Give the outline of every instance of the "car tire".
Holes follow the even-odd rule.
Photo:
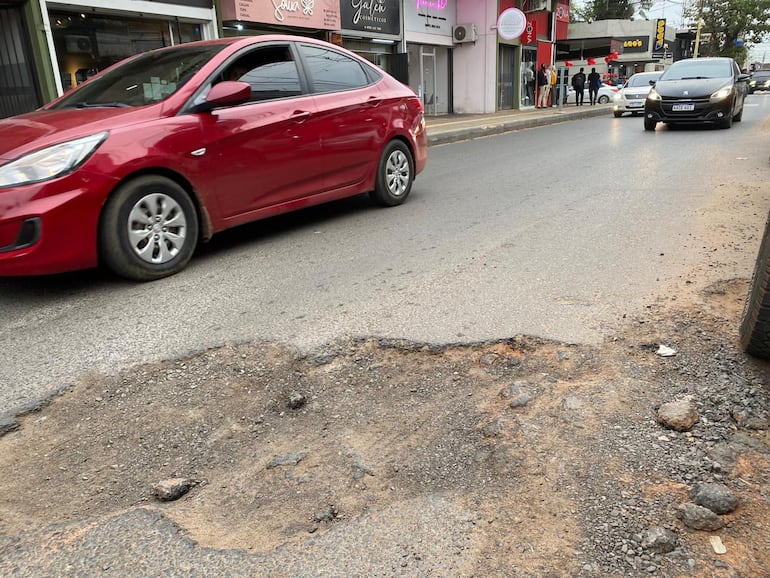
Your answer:
[[[613,113],[615,118],[620,118],[622,116],[622,112],[618,111],[614,111]]]
[[[149,281],[169,276],[181,271],[189,262],[197,245],[199,224],[196,208],[187,192],[173,180],[157,175],[147,175],[130,180],[118,187],[105,204],[100,221],[99,232],[99,253],[101,262],[117,275],[135,281]]]
[[[770,216],[769,216],[760,245],[759,251],[741,319],[739,334],[742,348],[749,354],[765,359],[770,359]]]
[[[399,140],[391,140],[383,151],[378,165],[375,190],[370,193],[372,199],[379,205],[389,207],[402,204],[409,195],[414,179],[414,160],[409,148],[405,143]]]
[[[605,104],[609,102],[609,97],[605,95],[601,95],[603,96],[598,97],[598,103],[601,104]]]
[[[741,122],[742,120],[742,116],[744,108],[742,105],[740,112],[738,114],[733,117],[733,121],[736,122]]]
[[[645,118],[644,121],[644,127],[645,131],[653,131],[655,130],[657,125],[657,121],[651,119]]]

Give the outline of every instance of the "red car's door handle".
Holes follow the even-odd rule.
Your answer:
[[[306,121],[310,117],[311,113],[308,111],[297,110],[293,112],[291,119],[297,123],[302,123]]]
[[[383,101],[379,98],[374,96],[371,96],[367,101],[367,105],[371,107],[375,107],[379,106],[382,102]]]

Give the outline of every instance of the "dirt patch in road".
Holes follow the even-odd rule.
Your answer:
[[[650,308],[646,318],[630,319],[626,330],[600,347],[583,347],[522,337],[488,343],[438,346],[371,339],[341,343],[305,356],[275,344],[232,345],[173,362],[141,366],[114,377],[93,376],[39,411],[20,418],[21,428],[0,438],[0,532],[6,535],[108,515],[141,505],[160,510],[201,546],[241,549],[260,554],[315,538],[342,525],[356,525],[397,505],[438,495],[473,516],[472,530],[458,530],[459,560],[450,568],[453,575],[503,576],[649,575],[770,576],[770,510],[767,365],[744,356],[736,347],[733,316],[746,290],[746,280],[720,283],[701,293],[703,308],[675,313]],[[705,533],[686,529],[674,513],[691,488],[700,481],[722,481],[738,495],[742,504],[720,533],[729,553],[716,556]],[[694,398],[702,418],[689,433],[672,432],[654,423],[657,406],[688,394]],[[639,538],[652,525],[675,530],[680,541],[674,554],[660,555],[643,550]],[[191,492],[176,502],[160,503],[152,495],[155,482],[179,476],[199,481]],[[432,561],[416,553],[401,570],[410,575],[434,575]],[[661,342],[677,348],[677,356],[665,359],[654,353]],[[730,319],[712,313],[729,311]]]
[[[290,575],[517,576],[645,576],[770,577],[770,381],[769,364],[747,357],[738,347],[736,329],[747,287],[746,253],[754,255],[759,243],[756,210],[770,194],[760,178],[747,182],[717,185],[713,204],[702,211],[703,236],[689,239],[684,250],[700,253],[697,263],[639,314],[627,319],[600,347],[580,346],[519,336],[494,342],[438,345],[370,339],[341,342],[306,354],[274,343],[233,344],[179,360],[135,367],[113,377],[94,375],[19,420],[19,429],[0,437],[0,558],[9,561],[41,535],[48,552],[106,518],[141,507],[164,515],[201,547],[236,549],[266,557],[289,548],[298,564]],[[676,513],[699,482],[721,482],[739,497],[738,509],[720,517],[725,528],[709,532],[687,528]],[[376,551],[391,541],[400,553],[374,573],[365,568],[302,572],[302,555],[320,557],[322,546],[363,536],[351,549]],[[663,403],[691,397],[700,417],[690,431],[677,432],[656,424],[656,411]],[[178,501],[158,502],[152,491],[158,480],[186,477],[198,483]],[[645,531],[658,526],[673,531],[677,539],[673,551],[659,554],[644,544]],[[710,539],[718,534],[727,552],[717,555]],[[677,351],[672,358],[656,354],[661,343]]]

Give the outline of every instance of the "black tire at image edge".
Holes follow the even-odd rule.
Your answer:
[[[742,316],[739,330],[741,347],[749,354],[765,359],[770,359],[770,216],[769,214],[761,242]]]

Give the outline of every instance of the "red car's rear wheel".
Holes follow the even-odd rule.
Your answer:
[[[393,140],[385,147],[378,166],[375,190],[371,194],[372,198],[379,204],[385,206],[394,206],[403,203],[410,193],[414,177],[414,162],[411,152],[406,144],[399,140]]]

